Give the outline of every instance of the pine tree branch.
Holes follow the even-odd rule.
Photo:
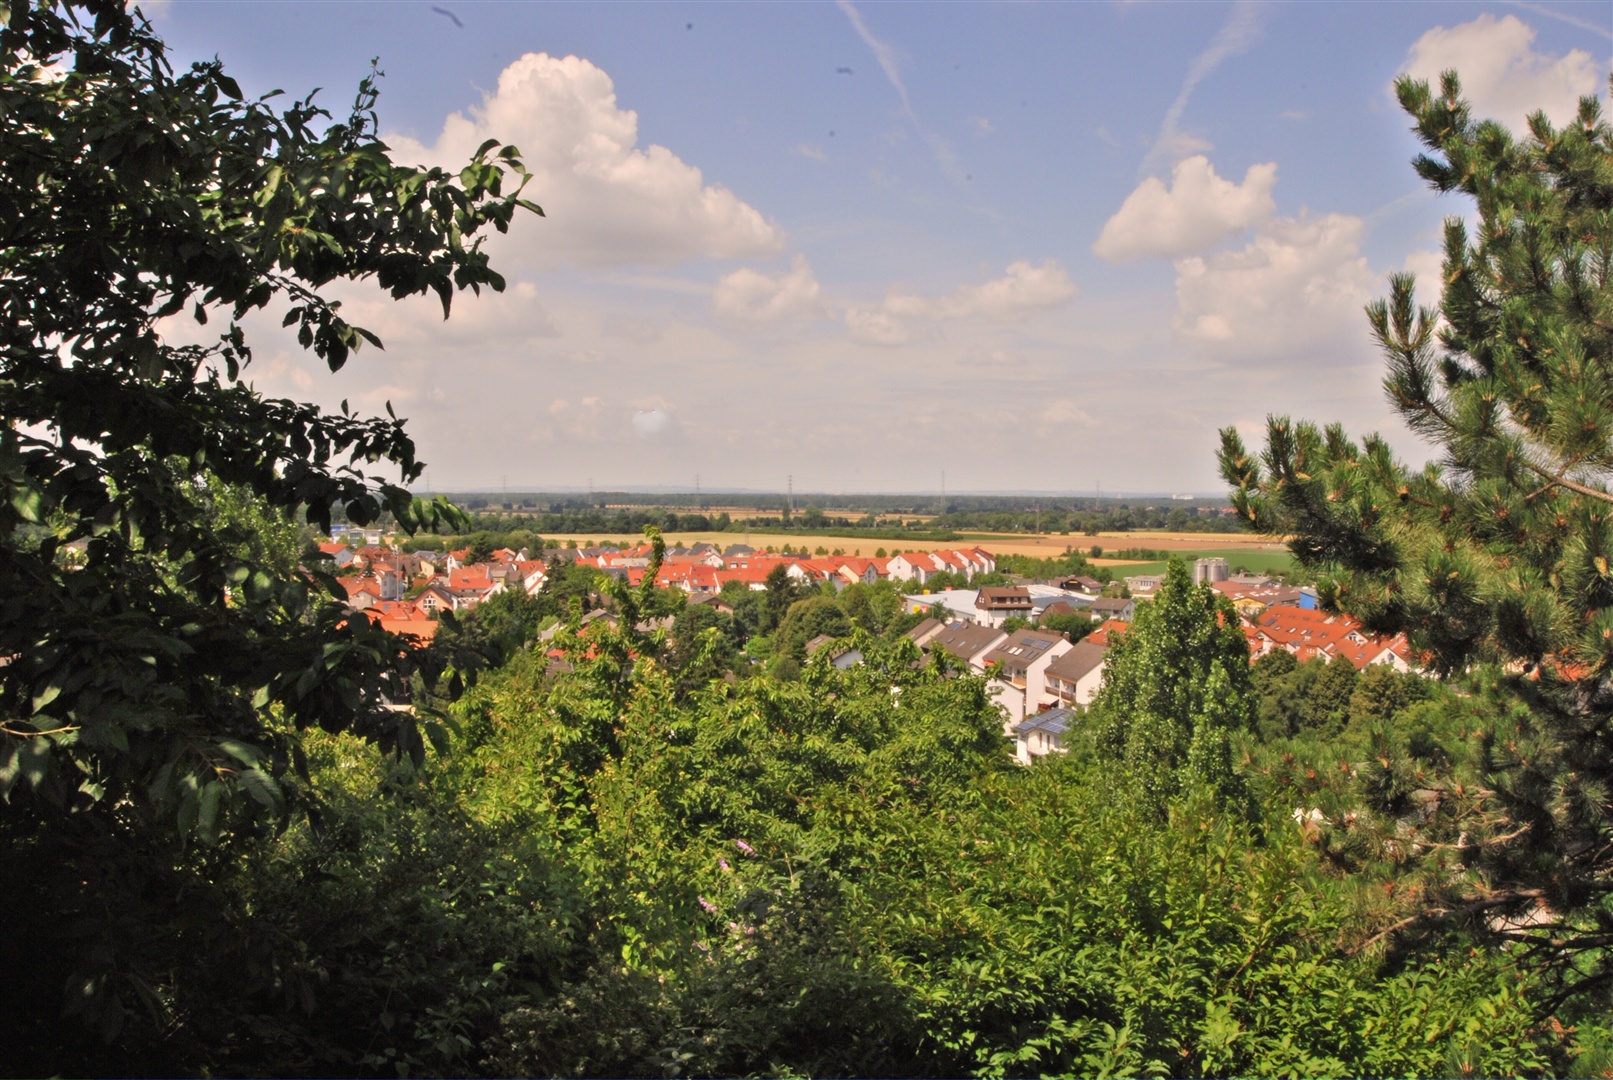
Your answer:
[[[1608,503],[1613,504],[1613,493],[1596,489],[1569,479],[1533,462],[1525,460],[1525,466],[1549,481],[1545,489],[1559,486],[1584,496]]]
[[[1404,918],[1377,933],[1349,951],[1348,955],[1357,955],[1402,930],[1415,925],[1431,925],[1442,920],[1451,913],[1449,909],[1439,908]]]
[[[1432,927],[1444,922],[1458,913],[1458,909],[1447,907],[1434,907],[1399,920],[1370,937],[1349,952],[1353,957],[1398,932],[1414,927]],[[1539,889],[1523,890],[1512,890],[1502,894],[1463,897],[1459,910],[1462,915],[1471,918],[1485,911],[1531,899],[1539,899],[1545,892]],[[1516,932],[1508,931],[1496,931],[1497,935],[1513,940],[1531,940],[1526,933],[1521,930]],[[1552,929],[1556,927],[1540,927],[1535,929]]]

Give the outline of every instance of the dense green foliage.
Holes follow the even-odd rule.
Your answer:
[[[625,1075],[1012,1075],[1030,1073],[1217,1075],[1522,1075],[1569,1064],[1561,1032],[1537,1014],[1532,983],[1504,959],[1453,941],[1386,968],[1381,951],[1359,949],[1380,918],[1328,869],[1280,793],[1260,826],[1216,809],[1211,788],[1181,788],[1162,814],[1137,814],[1130,779],[1108,767],[1097,737],[1029,770],[1011,764],[983,680],[920,664],[911,643],[860,639],[867,662],[844,673],[815,660],[796,682],[712,680],[690,687],[653,634],[594,629],[555,638],[573,670],[548,676],[543,652],[522,649],[453,707],[463,736],[425,771],[340,735],[307,738],[320,812],[278,835],[236,836],[236,860],[183,856],[169,875],[213,916],[179,922],[131,912],[146,934],[153,1016],[135,1015],[109,1051],[78,1038],[52,1043],[42,1026],[17,1060],[26,1069],[380,1074]],[[187,959],[205,939],[207,963]]]
[[[1231,603],[1205,585],[1194,585],[1182,560],[1171,560],[1165,581],[1152,602],[1141,605],[1129,630],[1110,648],[1102,690],[1093,705],[1093,721],[1102,755],[1119,763],[1122,787],[1136,815],[1161,816],[1170,802],[1195,789],[1230,807],[1241,801],[1242,784],[1232,768],[1232,739],[1252,726],[1248,646]]]
[[[1223,433],[1222,466],[1240,509],[1257,530],[1293,536],[1290,547],[1304,565],[1327,575],[1324,597],[1381,630],[1404,630],[1428,667],[1447,674],[1474,672],[1476,687],[1463,708],[1479,744],[1457,773],[1427,787],[1437,829],[1449,842],[1422,848],[1429,896],[1420,920],[1460,919],[1479,935],[1511,941],[1554,970],[1561,992],[1605,994],[1613,976],[1606,953],[1613,940],[1613,614],[1613,305],[1613,130],[1592,97],[1562,130],[1535,113],[1522,140],[1493,122],[1476,123],[1451,73],[1436,94],[1426,84],[1402,79],[1396,89],[1427,152],[1414,165],[1435,190],[1472,198],[1478,219],[1472,231],[1460,217],[1448,218],[1439,306],[1417,308],[1411,276],[1393,277],[1390,297],[1367,312],[1388,363],[1385,393],[1409,427],[1433,446],[1438,459],[1419,470],[1400,463],[1377,435],[1355,444],[1341,429],[1272,418],[1262,459],[1253,459],[1231,429]],[[1414,764],[1386,752],[1388,769],[1414,769]]]

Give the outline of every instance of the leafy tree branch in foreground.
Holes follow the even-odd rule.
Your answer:
[[[405,699],[422,668],[411,645],[350,616],[310,548],[300,559],[273,555],[263,544],[301,519],[325,528],[334,503],[359,523],[389,511],[406,530],[457,519],[450,506],[414,501],[405,487],[424,469],[400,419],[326,413],[307,403],[266,398],[245,381],[253,353],[242,324],[254,311],[273,314],[334,371],[377,336],[347,321],[325,286],[367,280],[396,298],[433,293],[447,315],[456,291],[504,288],[481,246],[484,234],[537,207],[518,196],[526,175],[514,148],[485,144],[459,173],[397,165],[377,136],[375,76],[362,81],[350,112],[337,117],[311,101],[247,100],[217,60],[175,72],[149,25],[111,0],[0,4],[0,417],[0,755],[6,839],[78,883],[49,901],[58,916],[85,915],[84,948],[70,983],[77,1007],[111,1033],[126,1015],[117,999],[141,996],[137,973],[121,966],[110,922],[88,918],[108,875],[139,874],[179,857],[162,846],[190,836],[209,843],[280,820],[303,758],[294,730],[351,731],[415,760],[424,752],[421,722],[387,703]],[[217,328],[210,345],[174,344],[164,336],[165,319]]]
[[[410,650],[347,616],[320,579],[252,557],[246,533],[209,512],[208,484],[239,488],[278,518],[298,514],[323,527],[334,502],[357,521],[373,520],[384,505],[408,528],[434,524],[448,508],[414,501],[403,486],[423,469],[400,420],[325,414],[310,404],[264,398],[242,379],[252,354],[241,321],[259,308],[278,314],[333,371],[376,335],[349,323],[319,289],[333,282],[371,280],[397,298],[431,291],[448,311],[456,289],[503,288],[479,243],[487,227],[504,230],[525,201],[505,190],[506,174],[525,175],[512,147],[484,146],[460,174],[396,166],[376,136],[374,77],[362,82],[351,113],[338,119],[305,99],[278,111],[267,100],[247,101],[217,61],[175,74],[148,26],[113,2],[12,7],[0,37],[0,414],[0,654],[17,658],[0,672],[0,792],[21,786],[56,808],[125,798],[180,807],[182,819],[213,830],[222,779],[256,774],[278,752],[270,718],[361,733],[415,751],[420,739],[378,706],[384,696],[403,697]],[[168,345],[159,329],[168,316],[223,326],[212,345]],[[68,571],[57,556],[71,543],[85,544],[83,564]],[[365,471],[385,464],[396,478]]]

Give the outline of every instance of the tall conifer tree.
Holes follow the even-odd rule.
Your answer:
[[[1286,535],[1302,564],[1327,574],[1326,600],[1381,630],[1406,630],[1424,666],[1441,674],[1493,671],[1487,718],[1478,718],[1472,776],[1437,793],[1450,843],[1423,845],[1432,897],[1420,921],[1465,915],[1473,929],[1522,941],[1558,961],[1566,991],[1613,981],[1600,956],[1613,939],[1613,822],[1609,804],[1613,757],[1613,356],[1613,135],[1595,98],[1582,99],[1577,117],[1559,130],[1538,112],[1521,139],[1493,121],[1475,122],[1454,72],[1444,75],[1438,94],[1425,83],[1402,78],[1395,88],[1425,149],[1413,167],[1437,191],[1473,199],[1478,226],[1448,218],[1439,305],[1418,307],[1410,274],[1392,276],[1389,297],[1368,306],[1368,320],[1389,364],[1383,387],[1397,412],[1434,450],[1434,460],[1418,470],[1398,460],[1376,434],[1355,443],[1338,427],[1271,418],[1262,457],[1252,456],[1232,429],[1222,432],[1221,466],[1242,515],[1262,533]]]

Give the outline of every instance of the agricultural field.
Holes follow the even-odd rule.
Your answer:
[[[849,555],[872,558],[881,547],[891,554],[901,551],[924,551],[979,546],[997,554],[1017,554],[1040,558],[1056,557],[1070,550],[1086,553],[1096,544],[1109,553],[1133,547],[1178,552],[1185,558],[1218,557],[1227,559],[1234,570],[1241,568],[1261,574],[1292,570],[1292,559],[1281,541],[1240,535],[1151,532],[1139,530],[1095,536],[966,533],[957,541],[857,538],[828,534],[785,532],[680,532],[666,535],[669,546],[709,542],[721,548],[743,542],[757,549],[790,547],[814,551],[819,547]],[[1165,562],[1099,557],[1092,563],[1133,574],[1164,572]],[[545,534],[546,539],[575,542],[580,546],[610,542],[628,545],[639,542],[642,537],[595,534]]]
[[[1289,573],[1296,568],[1292,558],[1286,551],[1260,551],[1244,549],[1209,549],[1180,552],[1188,560],[1204,557],[1217,557],[1226,559],[1232,572],[1246,571],[1263,574]],[[1117,559],[1101,558],[1090,560],[1094,565],[1107,567],[1126,576],[1164,573],[1168,563],[1164,561],[1141,562]]]
[[[770,546],[780,550],[786,543],[796,550],[805,545],[810,551],[821,547],[853,556],[872,557],[882,547],[891,555],[901,551],[925,551],[979,545],[993,551],[1010,549],[979,541],[896,540],[798,532],[757,532],[680,531],[664,535],[668,544],[688,546],[703,542],[714,544],[721,550],[739,542],[760,550]],[[642,542],[642,535],[543,533],[544,538],[556,540],[563,544],[573,540],[580,546],[604,543],[630,545]],[[1055,548],[1042,554],[1057,554],[1065,549],[1062,543]]]

